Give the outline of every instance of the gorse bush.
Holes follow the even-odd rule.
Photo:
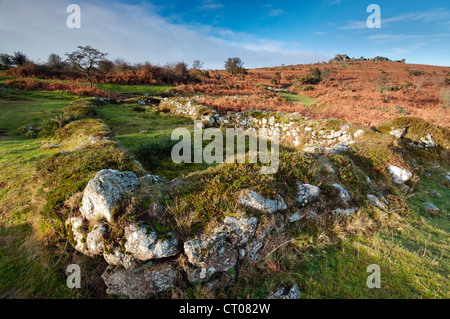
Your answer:
[[[308,84],[315,85],[321,82],[322,78],[321,77],[321,71],[317,68],[311,68],[308,74],[304,76],[299,77],[298,80],[300,83],[304,84]]]

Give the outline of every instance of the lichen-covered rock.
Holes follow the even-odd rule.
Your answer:
[[[125,246],[126,251],[130,253],[138,260],[147,261],[147,260],[170,257],[176,255],[178,252],[178,239],[174,234],[170,232],[160,235],[155,231],[151,225],[140,223],[133,223],[125,227],[125,237],[126,241]]]
[[[394,182],[398,184],[402,184],[409,180],[414,175],[409,171],[393,165],[389,165],[388,168],[388,170],[392,177]]]
[[[359,210],[359,208],[357,207],[352,207],[354,208],[349,208],[345,209],[341,208],[336,209],[332,212],[334,215],[341,216],[345,216],[347,217],[353,214]]]
[[[349,193],[348,192],[344,187],[339,184],[335,183],[336,184],[331,185],[339,191],[339,198],[345,203],[349,202],[351,198]]]
[[[399,129],[394,129],[390,131],[390,135],[392,135],[399,139],[404,137],[405,136],[407,132],[406,128],[397,128]]]
[[[86,243],[86,235],[83,229],[84,225],[84,219],[80,217],[71,217],[66,222],[66,227],[68,234],[69,240],[77,251],[87,255],[91,255],[87,248]]]
[[[188,274],[189,277],[197,282],[206,281],[216,272],[227,271],[235,266],[238,258],[238,253],[235,247],[226,240],[228,234],[224,233],[216,233],[218,234],[206,235],[201,235],[184,243],[184,250],[189,262],[200,269],[192,270],[190,275]]]
[[[426,136],[421,138],[420,140],[425,148],[435,147],[437,146],[436,143],[431,135],[432,134],[427,134]]]
[[[368,193],[367,197],[372,204],[373,205],[376,207],[383,209],[386,209],[386,207],[375,195],[369,194]]]
[[[297,211],[295,212],[289,216],[288,217],[288,221],[291,223],[295,222],[303,218],[303,216],[299,213],[301,212]]]
[[[308,184],[302,184],[301,182],[297,182],[298,188],[296,200],[299,205],[303,207],[304,206],[313,201],[317,199],[321,192],[320,188],[316,186]]]
[[[295,284],[289,289],[283,287],[279,288],[276,292],[272,293],[268,298],[269,299],[300,299],[301,293],[297,284]]]
[[[244,250],[241,255],[241,259],[247,257],[252,260],[256,261],[260,259],[260,255],[259,253],[260,249],[264,246],[262,240],[257,239],[253,239],[247,243]]]
[[[268,199],[261,196],[256,192],[252,190],[246,190],[241,193],[240,200],[241,204],[245,205],[266,213],[273,213],[280,210],[284,210],[288,208],[287,207],[283,199],[280,195],[277,195],[277,199],[275,200]]]
[[[91,180],[89,182],[84,191],[82,202],[82,206],[80,210],[83,216],[88,220],[92,220],[104,218],[109,222],[113,221],[112,211],[118,205],[125,195],[129,194],[138,188],[138,180],[135,174],[131,172],[119,172],[115,170],[106,169],[98,172],[96,176]]]
[[[96,223],[88,234],[86,238],[86,244],[87,248],[92,255],[101,255],[104,251],[104,239],[107,233],[107,230],[105,225],[101,223]]]
[[[365,130],[360,129],[356,131],[353,135],[355,139],[364,134],[365,132]]]
[[[122,266],[126,269],[133,269],[138,268],[141,264],[141,262],[137,261],[133,256],[128,253],[125,253],[121,251],[118,247],[112,247],[114,248],[110,251],[105,251],[103,254],[105,260],[109,265],[118,266]]]
[[[248,240],[254,236],[258,223],[258,218],[254,217],[239,217],[231,216],[227,215],[224,219],[223,224],[224,224],[221,228],[221,230],[225,231],[233,244],[236,246],[242,245],[248,242]]]
[[[165,262],[165,263],[153,265],[145,265],[137,269],[129,270],[109,266],[102,275],[102,277],[107,287],[107,294],[120,294],[125,295],[132,299],[143,299],[148,298],[165,291],[174,286],[180,275],[173,264],[169,262]]]

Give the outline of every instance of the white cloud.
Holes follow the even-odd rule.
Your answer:
[[[271,9],[268,14],[270,16],[280,16],[284,14],[285,12],[284,10],[280,9]]]
[[[244,61],[246,67],[257,67],[287,64],[309,63],[329,59],[328,55],[294,49],[292,44],[268,39],[263,39],[244,33],[236,33],[229,30],[197,25],[191,26],[172,23],[158,14],[158,8],[148,4],[138,6],[122,4],[118,2],[109,2],[107,6],[97,5],[82,1],[77,2],[81,8],[81,29],[67,29],[66,24],[67,14],[66,7],[73,1],[69,0],[2,0],[0,4],[0,51],[8,53],[21,50],[33,58],[45,61],[50,53],[62,54],[75,50],[78,45],[90,45],[104,52],[108,52],[110,60],[121,57],[133,63],[148,61],[161,64],[168,62],[183,60],[189,64],[196,59],[202,60],[207,68],[223,68],[224,61],[229,57],[238,56]]]

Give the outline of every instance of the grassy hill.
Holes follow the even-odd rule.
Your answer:
[[[189,285],[181,297],[194,298],[263,298],[281,284],[297,283],[304,298],[449,298],[449,208],[450,184],[442,177],[450,170],[448,158],[448,129],[422,120],[392,120],[367,129],[368,133],[343,153],[306,154],[301,148],[281,147],[279,172],[274,175],[259,175],[260,164],[174,164],[170,158],[170,134],[177,126],[192,129],[192,119],[168,113],[151,103],[139,104],[139,98],[122,100],[119,104],[61,92],[19,90],[2,80],[0,92],[0,296],[24,298],[106,298],[105,288],[100,276],[107,264],[101,257],[91,258],[76,252],[68,242],[64,224],[67,217],[77,215],[83,190],[90,179],[100,170],[106,168],[135,172],[139,177],[149,172],[168,179],[180,178],[184,181],[179,188],[164,184],[144,190],[122,208],[125,217],[134,218],[156,200],[165,206],[170,218],[165,220],[182,238],[207,231],[221,222],[224,216],[239,208],[236,194],[243,189],[251,188],[270,198],[280,192],[288,203],[294,201],[296,191],[291,187],[298,180],[322,186],[326,200],[319,205],[324,209],[333,204],[338,196],[329,185],[338,181],[347,188],[361,209],[355,214],[347,218],[325,215],[318,219],[306,218],[288,225],[284,231],[272,234],[261,252],[262,258],[256,262],[246,261],[239,265],[235,284],[213,291],[200,284]],[[407,121],[409,138],[417,141],[422,133],[434,132],[441,148],[426,150],[417,149],[392,137],[388,132],[396,125],[404,125]],[[398,160],[410,166],[416,177],[406,194],[395,185],[386,170],[386,164]],[[310,95],[307,91],[299,94],[281,93],[282,103],[294,112],[298,107],[320,108],[324,97]],[[155,95],[169,92],[169,86],[105,85],[99,87],[113,92]],[[81,290],[67,289],[65,269],[70,263],[77,263],[84,269]],[[368,289],[367,284],[367,265],[378,264],[381,269],[382,289]],[[391,204],[386,210],[376,208],[366,200],[368,191],[383,193]],[[224,94],[213,97],[201,91],[205,104],[221,106],[229,100]],[[422,202],[430,202],[440,208],[440,214],[427,213]],[[269,70],[251,70],[252,77]],[[288,72],[290,68],[286,67],[272,72]],[[334,173],[325,169],[330,165],[334,168]],[[369,175],[372,185],[365,181]],[[392,118],[402,115],[394,112]],[[247,214],[257,213],[248,209]]]

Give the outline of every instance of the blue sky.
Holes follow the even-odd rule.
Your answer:
[[[172,1],[154,0],[150,1],[120,0],[97,1],[75,0],[0,0],[0,52],[10,53],[19,50],[40,61],[45,61],[48,54],[53,52],[62,55],[66,52],[74,50],[76,46],[89,44],[108,53],[111,59],[121,57],[132,62],[148,61],[155,64],[163,64],[167,62],[184,61],[190,65],[194,59],[201,59],[207,68],[222,68],[224,59],[234,56],[241,57],[246,67],[258,67],[307,63],[327,60],[336,54],[343,53],[356,57],[386,56],[392,59],[406,58],[408,63],[417,63],[450,66],[450,0],[414,1],[309,0],[285,1],[238,1],[210,0]],[[66,8],[71,2],[81,6],[81,29],[68,29],[65,23],[67,17]],[[369,15],[365,10],[370,3],[378,4],[381,9],[381,29],[369,29],[365,23]]]

